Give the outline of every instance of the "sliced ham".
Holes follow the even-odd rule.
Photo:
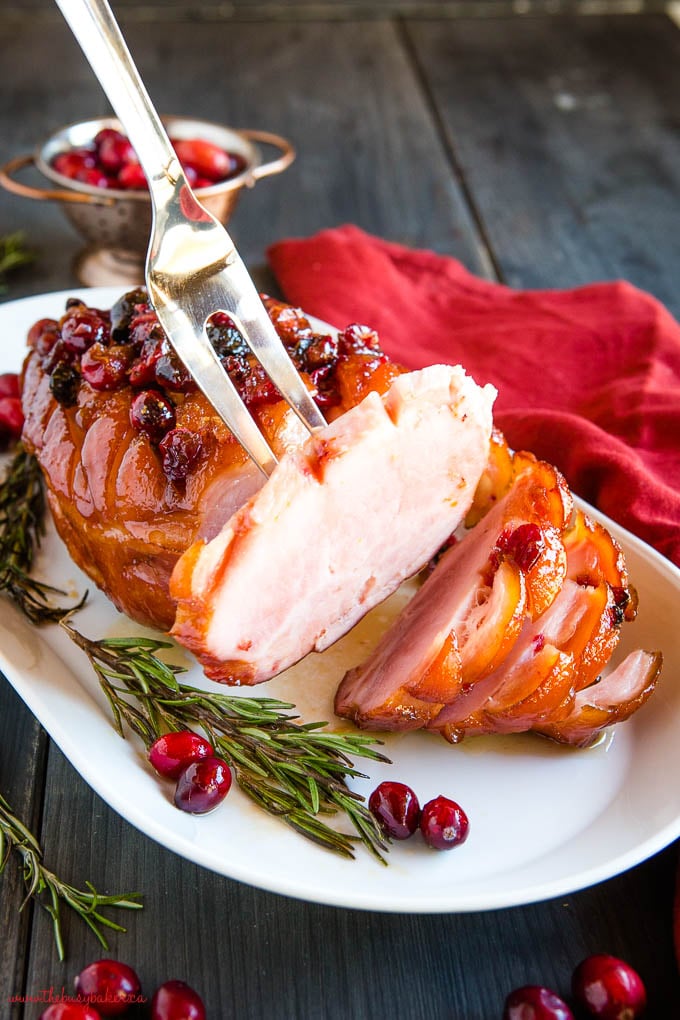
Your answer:
[[[383,398],[371,392],[361,403],[283,458],[264,487],[235,515],[212,541],[195,543],[175,567],[170,592],[177,601],[177,617],[172,633],[198,656],[210,678],[234,684],[255,684],[271,677],[313,650],[324,650],[428,561],[464,518],[488,458],[492,421],[493,387],[479,388],[459,367],[435,366],[397,378]]]
[[[366,662],[346,674],[336,694],[335,711],[362,726],[385,729],[412,729],[428,724],[465,689],[496,668],[510,651],[521,630],[525,615],[536,616],[560,593],[566,570],[566,557],[560,538],[570,507],[561,476],[546,463],[521,458],[519,472],[510,488],[478,524],[442,556],[435,569]]]
[[[656,687],[662,665],[662,653],[637,650],[630,653],[617,668],[594,684],[578,693],[569,714],[559,721],[535,725],[537,731],[557,741],[576,746],[590,746],[604,728],[627,719],[644,704]]]

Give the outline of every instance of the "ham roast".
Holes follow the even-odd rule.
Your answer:
[[[282,340],[330,424],[310,438],[247,349],[234,323],[222,312],[212,318],[209,338],[280,462],[267,483],[177,361],[141,288],[123,296],[109,313],[71,299],[61,320],[42,319],[31,328],[23,381],[24,443],[40,462],[55,523],[74,560],[123,612],[139,622],[172,633],[199,657],[209,677],[234,684],[265,681],[313,649],[327,648],[407,577],[429,563],[427,580],[367,661],[348,671],[336,695],[336,712],[360,726],[384,730],[429,729],[454,742],[468,734],[533,730],[558,741],[585,746],[605,727],[626,718],[644,702],[656,684],[662,662],[659,653],[638,651],[603,677],[625,620],[635,617],[636,601],[620,550],[607,531],[574,507],[560,472],[526,453],[512,454],[490,420],[494,389],[478,386],[458,367],[436,366],[409,374],[381,353],[375,332],[356,324],[333,336],[317,332],[301,311],[266,297],[264,303]]]

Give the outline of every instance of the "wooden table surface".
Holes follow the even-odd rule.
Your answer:
[[[400,242],[458,256],[472,271],[520,287],[561,287],[621,276],[648,290],[680,315],[680,29],[664,14],[455,18],[448,4],[381,4],[114,5],[153,99],[160,110],[277,131],[293,139],[299,155],[292,169],[246,194],[231,227],[249,266],[261,274],[269,242],[347,222]],[[111,936],[110,955],[133,963],[148,990],[169,977],[181,977],[202,993],[211,1020],[447,1018],[486,1020],[500,1018],[505,994],[516,985],[536,981],[566,992],[574,963],[594,951],[608,951],[630,961],[646,979],[650,998],[648,1017],[680,1017],[680,990],[672,945],[672,900],[678,845],[611,881],[547,902],[493,912],[426,916],[363,912],[304,903],[225,879],[181,859],[133,829],[92,793],[5,682],[0,685],[0,790],[41,837],[49,866],[78,885],[89,879],[101,890],[141,889],[146,908],[128,919],[128,934]],[[0,159],[28,151],[60,125],[107,112],[105,99],[55,8],[35,0],[0,10]],[[74,974],[102,953],[85,926],[64,916],[68,957],[59,963],[45,912],[28,907],[20,914],[21,880],[11,860],[0,883],[0,1017],[34,1019],[41,1007],[8,1004],[7,998],[70,985]],[[38,255],[36,265],[13,276],[5,299],[76,286],[71,263],[82,244],[57,207],[0,194],[0,233],[22,228]]]

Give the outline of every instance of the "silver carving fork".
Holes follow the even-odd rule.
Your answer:
[[[206,320],[217,311],[227,312],[279,392],[311,432],[326,424],[274,329],[256,289],[226,230],[196,199],[133,62],[107,0],[56,0],[130,139],[149,182],[153,211],[153,225],[146,265],[146,282],[151,303],[176,353],[229,429],[262,471],[269,476],[277,460],[217,356],[206,334]]]

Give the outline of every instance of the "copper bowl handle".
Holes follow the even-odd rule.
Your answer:
[[[59,189],[45,189],[23,184],[13,179],[12,175],[24,167],[35,163],[35,158],[32,154],[20,156],[10,160],[0,167],[0,185],[10,192],[26,198],[38,200],[49,200],[111,206],[115,200],[104,196],[100,199],[82,192]]]
[[[286,169],[294,160],[296,156],[295,148],[288,140],[274,133],[253,129],[242,129],[237,132],[250,141],[259,142],[270,145],[281,150],[281,155],[274,159],[253,168],[249,175],[255,180],[279,173]]]

